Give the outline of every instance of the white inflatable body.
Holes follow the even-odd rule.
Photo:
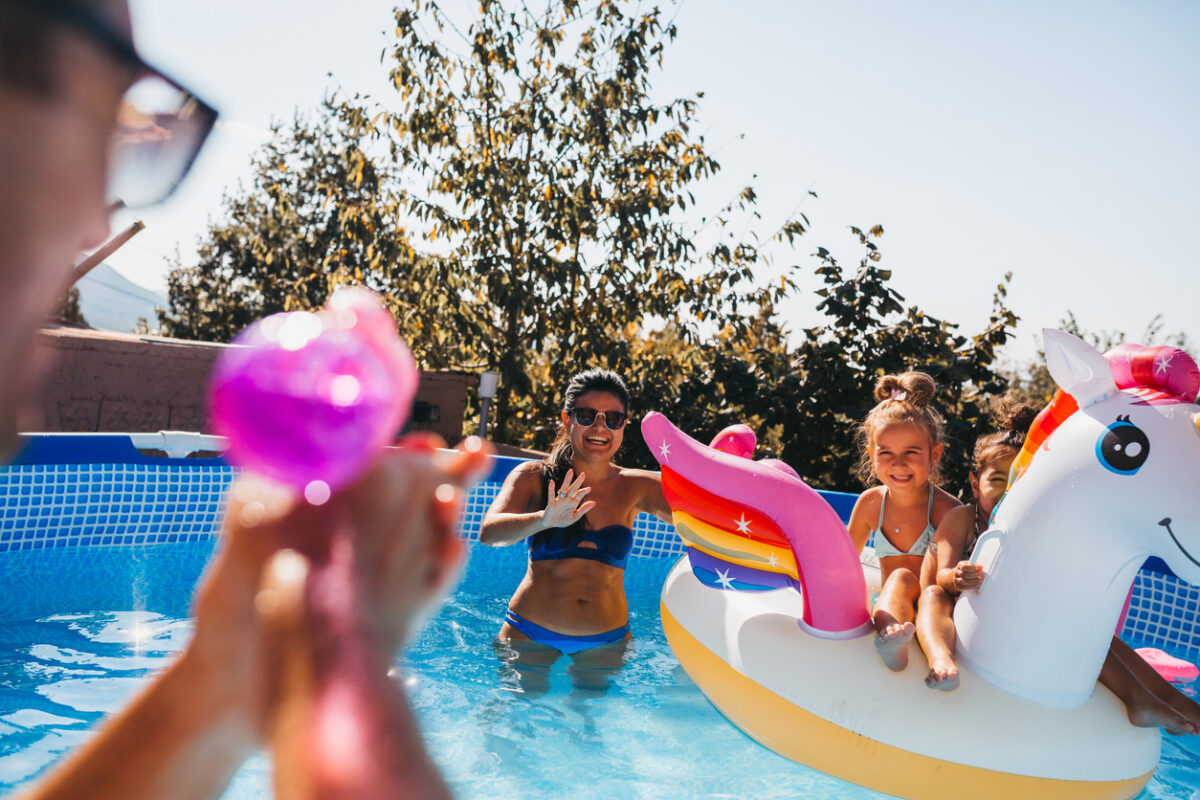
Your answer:
[[[1084,705],[1069,709],[1053,709],[1021,701],[964,670],[958,690],[949,694],[924,687],[924,658],[914,643],[910,670],[895,674],[881,665],[870,636],[841,641],[809,635],[797,623],[803,612],[803,596],[791,589],[755,592],[717,591],[697,580],[685,556],[668,576],[661,596],[661,615],[668,642],[685,670],[720,712],[752,738],[781,755],[862,786],[901,797],[959,800],[964,797],[1009,800],[1016,798],[1133,798],[1151,778],[1159,757],[1159,730],[1132,727],[1121,702],[1101,686]]]

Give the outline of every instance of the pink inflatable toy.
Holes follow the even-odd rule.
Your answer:
[[[752,459],[757,445],[757,438],[753,430],[744,424],[736,424],[727,427],[718,433],[713,439],[710,445],[713,449],[747,459]]]
[[[777,459],[763,459],[760,463],[783,472],[798,481],[803,481],[800,476],[789,464]]]
[[[418,373],[411,352],[397,334],[393,319],[374,293],[362,287],[346,287],[335,292],[322,311],[277,313],[249,326],[218,359],[209,392],[209,410],[216,432],[229,438],[228,461],[301,490],[312,503],[324,502],[330,491],[354,479],[396,435],[404,424],[418,383]]]
[[[1148,648],[1137,648],[1135,652],[1154,668],[1164,679],[1174,682],[1189,682],[1195,680],[1200,674],[1200,668],[1190,662],[1171,656],[1160,649]]]
[[[740,502],[773,521],[787,537],[798,569],[804,603],[802,626],[817,637],[837,639],[861,636],[872,629],[866,602],[866,585],[859,557],[839,517],[824,499],[783,464],[753,461],[741,453],[754,453],[753,433],[747,426],[733,426],[720,433],[709,448],[683,433],[662,415],[652,411],[642,421],[642,436],[658,462],[701,489],[721,497],[737,496]]]

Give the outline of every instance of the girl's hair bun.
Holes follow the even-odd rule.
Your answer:
[[[894,393],[903,391],[899,380],[899,376],[889,374],[881,377],[877,380],[874,392],[874,399],[878,402],[882,402],[886,400],[891,399]]]
[[[978,474],[990,463],[1012,456],[1022,449],[1027,433],[1039,412],[1037,407],[1027,402],[1019,402],[1006,397],[994,410],[992,416],[997,428],[997,432],[981,436],[976,440],[974,451],[974,465],[972,471]]]
[[[936,391],[936,383],[928,374],[917,371],[908,371],[903,373],[884,375],[877,380],[874,393],[875,401],[901,400],[918,407],[924,407],[930,404]]]
[[[1010,431],[1024,434],[1028,431],[1039,411],[1037,407],[1027,402],[1020,402],[1009,399],[1004,399],[993,414],[998,429],[1002,431]]]

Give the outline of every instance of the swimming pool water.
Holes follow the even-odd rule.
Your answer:
[[[666,643],[659,623],[658,592],[674,558],[634,559],[626,577],[635,643],[626,663],[604,691],[573,689],[565,656],[548,671],[549,691],[536,697],[523,691],[515,673],[498,658],[491,645],[507,600],[525,568],[522,548],[491,549],[475,546],[462,584],[405,654],[400,670],[431,751],[459,798],[781,798],[808,797],[860,799],[882,797],[784,760],[748,739],[718,714],[682,671]],[[127,547],[82,547],[16,553],[0,561],[0,791],[23,786],[83,739],[102,715],[115,709],[186,642],[192,628],[186,609],[192,588],[212,550],[210,541]],[[1158,772],[1141,798],[1200,799],[1200,740],[1166,737]],[[239,773],[225,796],[236,800],[269,796],[269,762],[259,755]]]

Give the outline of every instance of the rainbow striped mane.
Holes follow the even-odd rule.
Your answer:
[[[1138,396],[1144,404],[1187,403],[1195,402],[1200,388],[1200,369],[1187,353],[1175,347],[1144,347],[1128,342],[1110,350],[1103,356],[1110,366],[1118,389]],[[1068,418],[1078,410],[1078,404],[1072,396],[1058,389],[1049,405],[1039,413],[1031,425],[1021,451],[1013,462],[1009,478],[1010,488],[1021,477],[1047,438]]]

